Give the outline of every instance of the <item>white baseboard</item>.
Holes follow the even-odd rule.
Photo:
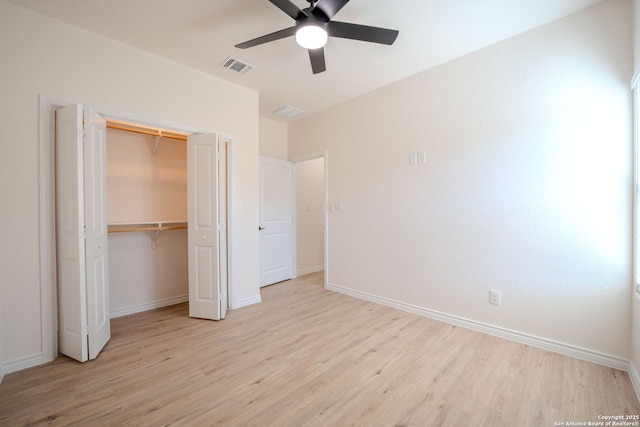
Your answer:
[[[110,316],[112,319],[115,318],[146,311],[154,309],[178,304],[188,302],[188,295],[181,296],[165,299],[143,304],[132,306],[127,307],[110,311]]]
[[[42,353],[29,356],[10,362],[3,364],[1,372],[0,383],[6,374],[41,365],[48,362]]]
[[[327,284],[327,289],[358,298],[429,318],[502,338],[584,360],[630,373],[630,361],[621,358],[553,340],[484,323],[448,314],[406,303],[331,284]]]
[[[153,302],[110,311],[111,318],[115,318],[131,314],[133,314],[167,306],[188,302],[188,295],[181,296]],[[230,309],[236,309],[240,308],[261,302],[261,296],[259,293],[258,295],[237,301]]]
[[[251,305],[256,304],[261,302],[261,296],[259,293],[258,295],[251,297],[239,300],[237,300],[233,306],[230,308],[234,309],[237,309]]]
[[[324,265],[320,265],[320,266],[313,267],[297,270],[297,276],[300,276],[313,273],[320,272],[325,270],[325,266]]]
[[[640,401],[640,375],[637,370],[634,364],[635,363],[630,363],[629,375],[635,391],[639,401]]]

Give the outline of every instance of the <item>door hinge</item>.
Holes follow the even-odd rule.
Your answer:
[[[80,140],[85,141],[86,139],[86,132],[83,131],[79,131],[79,139],[82,139]]]
[[[82,333],[85,337],[86,336],[88,335],[88,331],[89,327],[88,324],[84,324],[82,327]]]

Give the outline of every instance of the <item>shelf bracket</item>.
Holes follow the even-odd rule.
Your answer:
[[[156,162],[157,158],[157,151],[160,140],[162,137],[162,131],[158,131],[158,135],[153,137],[155,138],[154,139],[152,151],[152,156],[151,158],[152,162]]]
[[[151,241],[151,248],[156,250],[157,246],[157,240],[159,236],[161,229],[160,231],[161,224],[158,224],[158,229],[156,230],[149,231],[149,237]]]

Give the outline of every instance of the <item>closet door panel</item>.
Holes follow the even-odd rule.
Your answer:
[[[217,138],[215,134],[191,135],[188,140],[187,170],[188,202],[189,313],[193,317],[217,320],[222,318],[220,306],[218,250],[217,185]]]
[[[211,285],[215,279],[215,272],[214,265],[211,261],[214,255],[212,248],[203,245],[199,245],[196,250],[197,251],[196,260],[196,286],[196,300],[200,302],[209,303],[215,303],[216,293],[215,295],[215,290]]]
[[[223,319],[225,317],[228,305],[228,220],[228,149],[230,140],[222,135],[218,140],[218,220],[218,247],[219,269],[219,279],[218,288],[220,295],[220,314]]]
[[[87,304],[89,352],[89,359],[95,359],[110,338],[109,290],[108,269],[108,239],[106,217],[106,122],[92,108],[85,108],[84,185],[86,244]]]
[[[84,222],[83,177],[82,105],[74,105],[56,110],[56,237],[58,312],[58,342],[59,352],[84,363],[88,358],[88,347],[86,321],[86,288]]]

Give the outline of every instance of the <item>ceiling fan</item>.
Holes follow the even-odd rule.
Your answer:
[[[295,35],[297,43],[308,50],[313,74],[324,72],[326,68],[324,52],[324,47],[329,36],[377,43],[389,45],[393,44],[399,33],[399,31],[382,28],[335,21],[331,20],[337,13],[350,0],[307,0],[310,6],[302,10],[289,0],[268,0],[296,21],[295,25],[291,27],[253,39],[235,46],[236,48],[245,49]]]

